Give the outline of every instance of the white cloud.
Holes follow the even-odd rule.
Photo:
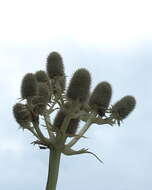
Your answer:
[[[150,39],[152,36],[152,27],[151,23],[152,13],[151,11],[152,1],[148,0],[130,0],[126,1],[120,0],[109,0],[105,1],[99,0],[79,0],[75,1],[67,0],[55,0],[57,1],[49,0],[41,1],[31,0],[21,1],[17,0],[11,1],[7,0],[5,1],[1,1],[0,16],[1,29],[0,32],[0,40],[12,40],[16,42],[23,42],[37,40],[52,40],[60,38],[70,38],[76,40],[78,43],[85,42],[85,44],[92,44],[102,47],[119,47],[131,45],[138,42],[138,40],[142,40],[149,37]]]

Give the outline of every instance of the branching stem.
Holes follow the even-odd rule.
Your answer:
[[[88,120],[84,126],[79,132],[77,136],[72,139],[67,145],[67,146],[71,147],[81,138],[91,125],[92,123],[92,119],[88,119]]]

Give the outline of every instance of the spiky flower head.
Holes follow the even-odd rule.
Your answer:
[[[67,98],[70,100],[74,100],[74,101],[78,100],[82,103],[86,102],[88,100],[90,87],[91,82],[91,78],[90,74],[86,69],[82,68],[80,69],[79,69],[74,73],[69,85],[67,92]]]
[[[18,123],[23,127],[26,127],[28,124],[29,126],[29,124],[32,119],[30,111],[28,110],[26,105],[20,103],[16,103],[13,107],[13,114],[16,121]]]
[[[22,80],[21,89],[21,95],[23,99],[27,99],[32,97],[36,95],[37,95],[38,90],[38,86],[37,81],[35,75],[31,73],[27,73],[23,78]]]
[[[38,84],[38,92],[36,97],[35,95],[32,99],[33,110],[35,114],[40,114],[40,115],[44,114],[44,113],[46,109],[46,107],[49,101],[50,96],[50,92],[46,83],[40,82]]]
[[[112,91],[111,85],[107,82],[102,82],[98,84],[95,88],[93,92],[90,97],[89,102],[90,107],[96,111],[101,117],[105,115],[105,112],[109,105],[111,99]]]
[[[45,100],[47,99],[41,96],[36,96],[32,98],[33,111],[34,113],[40,115],[38,114],[43,115],[46,109],[46,108],[48,101]]]
[[[50,78],[51,79],[55,78],[53,77],[64,76],[64,67],[62,58],[59,53],[55,52],[51,52],[53,53],[50,53],[47,59],[47,71],[48,75]]]
[[[48,101],[50,96],[50,92],[46,83],[39,82],[38,85],[38,96],[40,96],[44,98],[45,100],[46,98],[46,103]]]
[[[41,70],[40,70],[36,72],[35,75],[38,82],[47,82],[49,79],[45,71]]]
[[[124,97],[114,104],[112,108],[112,113],[113,117],[117,119],[118,120],[122,120],[126,118],[133,110],[135,108],[136,102],[135,98],[132,96],[126,96]]]
[[[63,110],[59,110],[61,111],[58,111],[54,120],[54,126],[55,130],[56,128],[60,130],[64,120],[66,116],[66,112]],[[77,118],[75,119],[71,119],[68,125],[66,132],[66,134],[70,136],[75,134],[78,127],[79,121],[81,121]]]
[[[35,75],[38,82],[39,83],[43,83],[47,84],[50,95],[51,97],[52,92],[52,88],[50,80],[48,76],[45,71],[41,70],[40,70],[36,72]]]

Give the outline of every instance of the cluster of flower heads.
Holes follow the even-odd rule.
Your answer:
[[[41,70],[35,73],[28,73],[23,77],[21,85],[21,99],[26,100],[26,104],[18,103],[14,105],[13,109],[13,113],[16,120],[19,124],[21,126],[24,128],[29,127],[30,123],[39,121],[39,115],[44,115],[48,108],[48,105],[55,101],[61,105],[59,110],[54,120],[53,127],[60,130],[68,109],[69,109],[73,102],[77,102],[80,106],[78,111],[83,110],[88,113],[92,112],[102,118],[106,118],[106,113],[111,114],[108,116],[119,122],[124,119],[125,119],[134,108],[136,103],[134,96],[126,96],[121,99],[117,102],[109,109],[110,102],[112,94],[112,90],[111,85],[107,82],[100,82],[94,89],[90,94],[91,76],[88,70],[84,68],[79,69],[74,73],[72,77],[69,85],[66,90],[66,76],[64,71],[64,67],[62,58],[59,53],[53,52],[49,54],[47,59],[46,72]],[[78,117],[71,119],[68,125],[66,132],[69,134],[74,135],[76,132],[80,119],[79,115]]]

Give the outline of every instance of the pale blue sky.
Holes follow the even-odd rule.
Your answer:
[[[81,67],[85,67],[91,72],[92,78],[92,90],[97,83],[105,80],[111,83],[113,90],[112,104],[125,95],[132,95],[136,97],[137,101],[137,105],[135,111],[126,119],[121,127],[99,126],[93,125],[86,135],[89,137],[87,140],[83,139],[74,148],[85,147],[96,153],[103,159],[105,165],[101,165],[94,157],[87,155],[82,155],[69,157],[63,156],[62,158],[59,178],[57,190],[79,189],[96,190],[137,190],[151,190],[152,186],[151,178],[152,176],[152,151],[151,104],[152,89],[150,83],[152,79],[152,28],[150,22],[152,14],[149,10],[152,5],[150,1],[137,1],[135,0],[126,2],[117,0],[115,4],[110,0],[106,3],[101,1],[87,1],[78,2],[65,0],[61,2],[37,1],[19,1],[15,0],[13,5],[9,0],[10,6],[5,3],[0,2],[3,16],[2,28],[0,32],[0,86],[1,90],[0,109],[1,121],[0,144],[0,189],[5,190],[13,189],[16,190],[40,190],[45,189],[47,176],[48,156],[48,152],[44,150],[40,150],[30,144],[35,138],[26,131],[18,130],[18,126],[15,122],[12,115],[12,107],[20,95],[20,83],[24,74],[28,72],[34,72],[40,69],[45,69],[46,57],[52,51],[58,51],[62,55],[65,65],[65,69],[69,80],[74,71]]]

